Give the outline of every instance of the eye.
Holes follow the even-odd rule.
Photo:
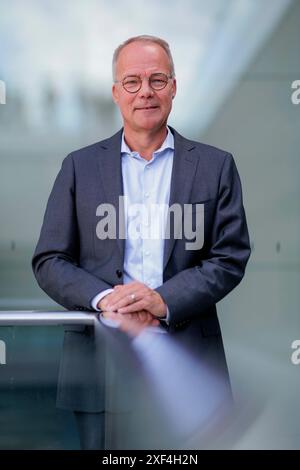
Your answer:
[[[154,88],[160,89],[165,87],[168,81],[168,77],[163,74],[159,74],[152,76],[150,79],[151,86]]]
[[[124,79],[123,84],[126,88],[133,89],[139,86],[140,80],[138,77],[128,77]]]
[[[139,82],[138,81],[137,79],[128,79],[124,81],[124,84],[129,85],[135,85]]]

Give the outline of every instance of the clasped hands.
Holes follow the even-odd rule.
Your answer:
[[[102,310],[104,318],[108,318],[117,321],[120,329],[134,336],[140,333],[146,327],[159,325],[159,318],[165,317],[167,313],[167,307],[159,293],[138,281],[134,281],[124,285],[116,285],[111,293],[107,295],[98,303],[98,307]]]

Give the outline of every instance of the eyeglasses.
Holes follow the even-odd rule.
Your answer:
[[[174,78],[171,76],[169,76],[163,73],[152,73],[148,79],[149,86],[156,91],[164,89],[167,86],[169,79]],[[136,93],[141,89],[142,85],[142,79],[138,76],[133,75],[131,76],[126,76],[123,80],[119,81],[115,81],[115,83],[122,83],[123,88],[130,93]]]

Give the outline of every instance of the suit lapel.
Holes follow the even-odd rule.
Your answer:
[[[175,204],[179,204],[183,212],[184,204],[188,203],[190,199],[190,194],[195,174],[198,161],[192,151],[196,145],[191,141],[185,139],[172,128],[170,128],[174,136],[174,155],[171,182],[169,205],[169,207]],[[179,233],[179,224],[173,228],[171,225],[170,239],[165,238],[164,251],[164,259],[163,268],[165,269],[174,247],[175,242],[174,233]]]
[[[123,261],[124,257],[124,238],[120,238],[118,233],[121,222],[124,228],[124,211],[122,206],[120,209],[120,214],[123,220],[120,220],[119,213],[119,197],[124,194],[123,189],[121,159],[121,139],[123,128],[110,138],[101,142],[101,156],[98,160],[100,175],[107,203],[112,204],[116,211],[117,242],[121,255]]]

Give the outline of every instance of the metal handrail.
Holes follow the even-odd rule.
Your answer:
[[[32,310],[33,311],[0,311],[0,326],[24,326],[28,325],[33,326],[53,326],[76,325],[94,325],[97,319],[97,313],[86,313],[74,311],[68,311],[64,312],[60,311],[49,311],[45,312],[40,310],[36,311]]]

